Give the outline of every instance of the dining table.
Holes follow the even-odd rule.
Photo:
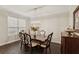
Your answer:
[[[36,43],[40,44],[45,42],[47,38],[47,36],[40,35],[36,35],[36,36],[35,38],[32,34],[31,37],[32,41],[36,42]]]

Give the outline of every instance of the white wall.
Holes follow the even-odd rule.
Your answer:
[[[69,13],[67,12],[65,13],[64,13],[53,15],[46,16],[37,18],[33,20],[31,20],[31,22],[38,21],[40,21],[40,29],[41,29],[45,30],[47,35],[52,32],[54,33],[53,37],[52,42],[61,43],[61,32],[65,30],[65,26],[66,28],[69,24]]]
[[[0,11],[0,44],[1,44],[5,43],[8,37],[8,34],[7,36],[8,31],[7,26],[8,28],[7,23],[7,16],[6,16],[4,11]]]

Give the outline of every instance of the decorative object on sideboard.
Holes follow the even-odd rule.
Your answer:
[[[76,31],[73,29],[72,28],[70,25],[69,28],[68,26],[66,30],[65,30],[68,34],[70,37],[72,34],[73,33]]]

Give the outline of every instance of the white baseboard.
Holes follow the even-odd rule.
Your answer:
[[[50,41],[56,43],[61,44],[61,41]]]
[[[0,44],[0,46],[6,45],[12,43],[20,40],[21,39],[16,39],[18,40],[15,40],[7,42]]]
[[[13,40],[8,42],[2,43],[0,45],[1,46],[9,44],[20,40],[21,39],[16,39],[18,40]],[[56,43],[61,44],[61,41],[53,41],[52,39],[52,42]]]

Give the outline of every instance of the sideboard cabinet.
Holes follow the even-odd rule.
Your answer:
[[[64,33],[65,34],[61,34],[61,53],[64,54],[75,54],[79,53],[79,36],[75,35],[73,35],[69,36],[68,34]]]

